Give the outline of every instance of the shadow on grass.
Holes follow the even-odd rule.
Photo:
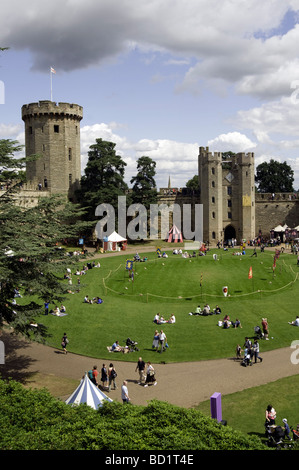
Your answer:
[[[2,332],[1,339],[5,346],[5,364],[0,364],[0,374],[2,379],[8,379],[10,378],[24,384],[32,377],[33,373],[26,371],[35,361],[28,356],[24,355],[17,355],[17,351],[20,349],[25,349],[30,346],[26,340],[12,334],[6,332]]]

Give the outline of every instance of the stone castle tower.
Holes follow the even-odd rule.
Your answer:
[[[203,206],[203,240],[208,240],[213,243],[222,240],[231,240],[236,238],[238,242],[243,239],[253,239],[255,236],[255,196],[254,173],[254,153],[239,153],[228,160],[222,161],[222,153],[218,152],[213,153],[209,152],[209,148],[199,147],[198,166],[200,193],[200,201]]]
[[[65,194],[72,200],[75,190],[79,187],[81,175],[80,132],[80,122],[83,117],[83,108],[77,104],[61,103],[57,103],[50,101],[40,101],[37,103],[32,103],[22,106],[22,118],[25,124],[25,140],[26,156],[37,154],[41,157],[36,160],[27,163],[26,168],[27,179],[28,183],[47,191],[51,194],[58,193]]]

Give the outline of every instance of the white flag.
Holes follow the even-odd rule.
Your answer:
[[[55,69],[51,67],[51,73],[52,73],[56,74],[56,70]]]

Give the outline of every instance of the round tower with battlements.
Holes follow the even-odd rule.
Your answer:
[[[75,192],[79,187],[81,176],[80,129],[80,122],[83,117],[83,108],[77,104],[61,103],[57,103],[50,101],[40,101],[37,103],[32,103],[22,106],[22,118],[25,124],[25,142],[26,156],[38,155],[38,158],[33,161],[27,163],[26,170],[27,182],[38,188],[47,190],[51,194],[58,193],[65,194],[72,200]]]

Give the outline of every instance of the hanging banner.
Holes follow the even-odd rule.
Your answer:
[[[133,268],[133,261],[131,260],[127,260],[126,263],[126,269],[128,270],[132,270]]]

